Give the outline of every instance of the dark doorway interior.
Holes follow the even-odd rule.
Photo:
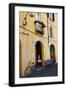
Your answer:
[[[53,59],[55,63],[55,49],[54,45],[51,45],[50,48],[50,55],[51,59]]]
[[[42,64],[42,51],[41,42],[39,41],[38,40],[35,47],[36,49],[36,65],[41,66]]]

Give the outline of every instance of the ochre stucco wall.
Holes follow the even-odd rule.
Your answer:
[[[36,27],[34,22],[36,19],[36,14],[34,12],[32,13],[34,16],[35,17],[30,17],[29,14],[31,13],[24,12],[20,12],[19,15],[19,39],[21,42],[21,54],[20,55],[22,56],[20,61],[21,63],[20,62],[21,68],[22,68],[20,72],[21,76],[24,76],[25,70],[28,65],[29,65],[29,61],[30,62],[32,66],[32,63],[36,64],[36,61],[35,54],[36,56],[35,51],[35,45],[37,41],[41,41],[41,42],[43,46],[44,54],[43,52],[44,56],[43,54],[44,58],[45,59],[41,62],[43,62],[48,59],[50,59],[50,46],[52,43],[55,47],[55,52],[56,62],[58,62],[58,24],[57,26],[58,22],[58,17],[56,13],[55,16],[55,22],[50,21],[47,17],[47,14],[45,13],[40,13],[40,21],[42,21],[46,26],[44,29],[44,34],[43,35],[37,34],[36,35],[35,29],[36,31]],[[49,27],[52,26],[53,32],[53,38],[50,38],[49,36],[49,42],[48,44],[48,39]],[[26,15],[27,14],[27,23],[28,24],[24,25],[21,23],[23,22]],[[47,22],[48,19],[48,24]],[[43,64],[44,66],[44,63]]]

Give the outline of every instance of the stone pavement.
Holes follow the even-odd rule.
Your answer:
[[[58,65],[57,64],[53,64],[46,67],[47,66],[33,66],[32,69],[32,74],[29,76],[25,76],[28,77],[43,77],[56,76],[58,75],[58,67],[57,69]]]

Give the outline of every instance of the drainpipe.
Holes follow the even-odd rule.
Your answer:
[[[49,43],[49,35],[48,24],[48,12],[47,14],[47,28],[48,40],[48,45]]]

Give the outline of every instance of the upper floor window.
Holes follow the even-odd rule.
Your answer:
[[[38,11],[36,14],[36,20],[40,20],[39,13]]]
[[[40,21],[39,16],[39,12],[36,12],[36,21]],[[40,28],[40,24],[38,23],[36,23],[36,29],[39,30]]]
[[[54,13],[48,13],[48,16],[50,20],[55,21],[55,18]]]
[[[53,38],[53,33],[51,25],[50,28],[50,37]]]

